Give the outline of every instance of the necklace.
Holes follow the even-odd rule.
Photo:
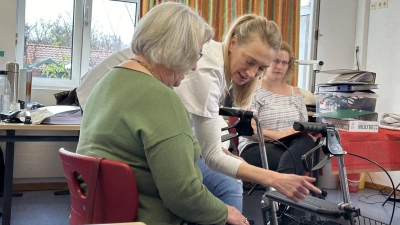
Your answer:
[[[135,61],[140,64],[140,65],[148,70],[151,74],[151,76],[152,76],[158,80],[161,81],[157,75],[156,76],[152,69],[149,68],[151,67],[146,66],[148,65],[143,62],[139,61],[139,60],[134,58],[130,58],[130,59]]]

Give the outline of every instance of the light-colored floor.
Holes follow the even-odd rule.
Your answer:
[[[70,220],[68,220],[70,209],[70,199],[69,195],[54,195],[54,191],[33,191],[29,192],[23,192],[23,197],[13,197],[12,202],[12,212],[11,225],[68,225]],[[389,202],[382,207],[382,203],[387,197],[380,195],[378,191],[367,188],[356,193],[351,193],[351,199],[353,206],[361,208],[361,214],[368,217],[388,224],[391,216],[393,203]],[[255,190],[252,195],[248,196],[246,190],[244,193],[244,207],[243,214],[250,219],[255,221],[255,225],[263,225],[260,201],[264,190]],[[331,201],[340,202],[342,201],[341,192],[338,190],[327,190],[328,194],[327,198]],[[400,213],[397,207],[392,225],[400,225]],[[0,202],[2,205],[2,199],[1,197]],[[398,202],[398,207],[400,206]]]
[[[70,201],[70,195],[54,195],[54,191],[30,191],[28,192],[23,192],[23,197],[12,197],[11,225],[69,225]],[[1,207],[3,202],[1,197]]]

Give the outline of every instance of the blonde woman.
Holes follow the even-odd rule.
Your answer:
[[[310,190],[320,194],[320,190],[310,183],[316,180],[310,177],[287,174],[283,174],[253,166],[221,147],[221,130],[218,120],[219,105],[230,88],[234,104],[239,107],[245,107],[250,105],[253,91],[258,79],[271,65],[279,49],[281,42],[280,30],[274,22],[253,14],[249,14],[240,17],[232,24],[222,43],[214,41],[204,44],[202,51],[202,55],[197,64],[197,69],[188,73],[179,87],[174,88],[182,100],[191,118],[193,130],[201,146],[202,156],[198,163],[203,175],[203,182],[212,193],[226,203],[242,211],[242,182],[235,179],[241,179],[272,187],[296,202],[304,198]]]
[[[280,48],[271,65],[267,70],[260,84],[256,89],[252,103],[251,109],[257,111],[263,130],[263,134],[274,139],[281,139],[281,143],[266,141],[265,144],[267,154],[269,169],[282,173],[289,173],[301,175],[305,174],[301,159],[304,154],[315,146],[314,138],[307,134],[293,134],[297,133],[292,126],[294,121],[304,122],[308,121],[306,106],[303,95],[298,88],[292,86],[286,83],[292,78],[294,66],[293,62],[295,58],[291,47],[283,41]],[[239,137],[239,148],[240,156],[248,163],[262,168],[258,139],[255,135],[251,137]],[[290,136],[286,138],[283,137]]]

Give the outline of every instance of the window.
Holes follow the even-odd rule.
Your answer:
[[[314,0],[301,0],[300,18],[299,51],[299,60],[312,60],[312,51],[314,42],[313,41],[312,36],[314,28],[313,27],[313,20],[314,12],[313,8],[315,4]],[[311,88],[311,78],[313,70],[312,71],[313,66],[307,65],[299,65],[298,68],[299,75],[298,78],[298,87],[303,89],[310,90]]]
[[[136,23],[137,23],[140,9],[139,0],[56,0],[18,0],[18,34],[24,34],[18,36],[17,49],[17,62],[33,74],[32,84],[34,88],[59,89],[73,89],[79,85],[81,76],[104,59],[115,52],[129,47]]]

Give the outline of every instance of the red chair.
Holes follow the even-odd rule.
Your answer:
[[[82,155],[67,151],[62,148],[59,151],[71,196],[71,204],[70,225],[81,224],[108,223],[132,222],[136,220],[138,212],[139,205],[137,188],[135,178],[132,170],[127,164],[116,161]],[[82,176],[87,186],[87,196],[82,189],[78,180],[78,175]]]

